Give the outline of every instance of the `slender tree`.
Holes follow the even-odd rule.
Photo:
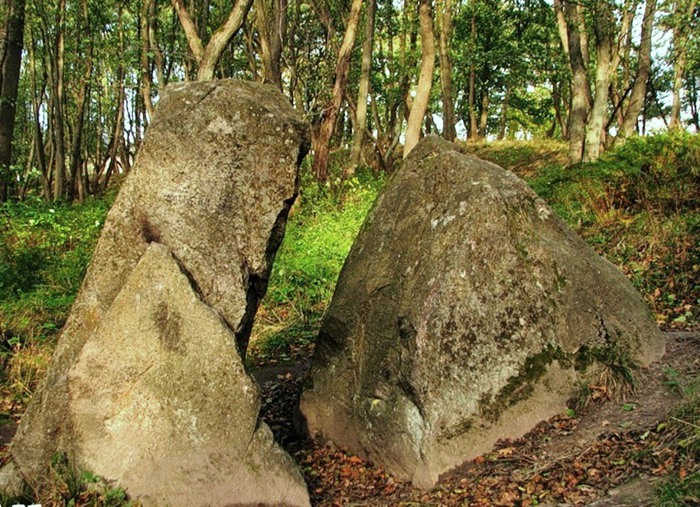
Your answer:
[[[363,0],[353,0],[343,39],[338,54],[335,70],[335,76],[333,89],[330,101],[325,106],[318,131],[313,140],[314,155],[313,168],[314,173],[320,181],[326,181],[328,177],[328,162],[330,151],[330,142],[335,130],[335,126],[346,90],[352,50],[354,46],[361,13],[362,4]]]
[[[572,72],[571,91],[571,104],[567,130],[569,137],[569,150],[568,157],[570,165],[582,162],[584,148],[586,123],[591,105],[590,88],[586,66],[587,58],[583,57],[587,51],[582,36],[578,4],[572,0],[563,0],[563,6],[567,28],[567,37],[562,39],[562,44],[566,41],[568,45],[569,64]]]
[[[454,141],[456,138],[456,120],[453,96],[452,75],[452,61],[450,53],[450,43],[453,34],[452,11],[452,0],[442,0],[438,3],[441,12],[437,13],[436,17],[438,21],[439,33],[439,50],[440,78],[442,97],[442,103],[443,129],[442,136],[449,141]]]
[[[614,16],[612,8],[608,0],[597,0],[594,6],[594,28],[596,44],[596,53],[595,96],[586,128],[584,161],[594,161],[599,157],[602,147],[602,140],[608,105],[610,87],[617,65],[617,52],[615,47],[615,35],[616,29]]]
[[[657,0],[647,0],[641,30],[641,39],[639,47],[637,72],[630,90],[626,108],[625,108],[615,141],[622,142],[633,134],[643,107],[647,91],[647,86],[650,76],[652,57],[651,53],[652,45],[653,23]]]
[[[204,81],[213,79],[216,66],[224,50],[230,41],[242,26],[254,0],[237,0],[223,24],[214,32],[206,46],[203,45],[202,37],[182,0],[170,0],[177,14],[186,36],[188,44],[197,64],[197,80]]]
[[[431,4],[430,0],[419,0],[419,15],[421,39],[421,60],[420,73],[415,96],[407,124],[403,156],[405,158],[420,140],[421,126],[427,111],[430,98],[436,54]]]
[[[672,93],[673,98],[669,128],[672,130],[678,130],[682,128],[681,117],[681,90],[683,86],[683,78],[687,61],[688,31],[691,19],[696,9],[697,0],[675,0],[673,5],[674,9],[673,36],[673,65],[674,71]]]
[[[362,61],[357,103],[355,118],[353,143],[351,153],[351,162],[348,173],[352,174],[360,161],[367,123],[367,104],[370,85],[370,78],[375,25],[376,5],[376,0],[367,0],[366,14],[365,35],[362,48]]]
[[[25,19],[25,0],[1,0],[0,5],[0,202],[6,201],[9,197],[11,181],[12,147],[20,73]]]
[[[282,91],[282,77],[281,58],[283,50],[283,46],[287,36],[287,29],[288,21],[287,16],[288,0],[255,0],[256,18],[260,41],[260,54],[263,66],[263,81],[270,83]]]

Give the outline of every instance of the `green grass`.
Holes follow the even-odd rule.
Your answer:
[[[682,397],[682,402],[675,410],[668,422],[668,439],[671,445],[680,456],[681,467],[678,472],[662,483],[657,490],[658,504],[665,507],[700,505],[700,469],[697,462],[700,457],[700,379],[697,375],[693,376],[682,375],[675,371],[666,371],[667,385],[675,389]]]
[[[566,148],[564,144],[530,142],[519,148],[514,142],[485,145],[467,145],[467,150],[510,169],[525,178],[538,195],[550,204],[557,214],[592,245],[598,253],[620,267],[653,308],[659,322],[681,328],[695,325],[699,322],[700,288],[700,154],[700,136],[682,133],[630,139],[623,147],[607,151],[598,162],[567,168],[563,162]]]
[[[7,203],[0,205],[0,363],[3,367],[0,377],[3,386],[16,401],[26,401],[33,391],[50,357],[57,333],[63,325],[83,278],[112,199],[90,200],[81,205],[53,204],[34,199],[18,203]]]
[[[675,477],[671,480],[666,482],[657,489],[658,507],[688,507],[700,505],[700,472],[695,472],[682,479],[679,477]]]
[[[284,240],[277,254],[266,296],[256,318],[248,360],[250,364],[262,364],[270,361],[291,359],[298,353],[304,353],[314,341],[323,313],[330,301],[338,276],[356,235],[385,180],[385,176],[375,176],[367,169],[361,170],[350,180],[335,178],[329,184],[321,185],[312,178],[306,163],[302,169],[301,195],[294,207],[288,223]]]

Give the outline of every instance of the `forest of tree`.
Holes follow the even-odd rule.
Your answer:
[[[49,200],[81,200],[106,188],[114,174],[128,172],[163,89],[170,82],[228,77],[266,82],[280,89],[313,125],[313,170],[320,181],[328,178],[329,155],[338,148],[348,148],[342,169],[348,175],[361,163],[387,171],[427,133],[438,133],[447,139],[558,138],[568,140],[570,164],[596,159],[609,146],[657,127],[700,131],[700,6],[696,0],[235,0],[0,0],[0,202],[37,194]]]

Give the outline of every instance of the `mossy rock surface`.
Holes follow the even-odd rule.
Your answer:
[[[335,295],[321,327],[310,382],[302,398],[302,410],[312,435],[355,451],[386,467],[389,472],[422,486],[433,485],[441,473],[489,449],[500,438],[519,437],[541,420],[563,411],[589,367],[577,358],[579,351],[606,348],[622,351],[629,363],[644,366],[661,357],[665,345],[647,307],[624,275],[571,232],[521,179],[495,165],[462,153],[456,146],[428,136],[414,150],[390,181],[364,224],[341,273]]]
[[[43,384],[31,402],[11,446],[12,465],[38,493],[51,486],[50,460],[57,452],[68,456],[71,462],[121,486],[145,503],[161,505],[209,505],[274,504],[309,505],[308,494],[298,469],[284,451],[274,443],[269,428],[259,419],[260,397],[253,381],[246,375],[239,352],[244,354],[258,302],[265,293],[274,257],[284,233],[288,212],[298,192],[298,167],[309,146],[309,126],[278,91],[267,85],[229,80],[171,84],[160,102],[134,165],[109,214],[79,294],[69,316]]]

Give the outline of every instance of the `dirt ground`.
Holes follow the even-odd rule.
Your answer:
[[[394,480],[377,467],[340,450],[316,445],[296,433],[292,416],[309,363],[263,368],[253,372],[263,390],[263,415],[280,442],[300,464],[311,493],[313,505],[398,506],[432,505],[439,506],[476,505],[562,505],[633,506],[654,505],[657,483],[670,474],[682,472],[684,464],[669,444],[667,422],[681,398],[672,385],[673,379],[696,376],[700,370],[700,332],[667,332],[667,354],[649,369],[638,373],[636,392],[616,401],[594,402],[574,416],[561,415],[541,423],[521,439],[500,442],[492,452],[467,463],[442,477],[438,485],[430,491],[422,491]]]
[[[429,491],[419,490],[391,478],[380,468],[341,450],[317,445],[301,436],[295,429],[295,410],[309,363],[308,357],[298,363],[260,368],[252,372],[261,386],[263,403],[262,415],[275,434],[277,439],[299,463],[310,490],[313,506],[368,506],[547,505],[643,506],[653,505],[657,483],[670,474],[682,474],[686,465],[669,444],[668,423],[680,399],[672,384],[675,378],[690,378],[700,373],[700,332],[667,332],[667,355],[639,376],[636,391],[622,400],[593,403],[578,413],[558,416],[541,423],[521,439],[499,442],[491,453],[477,458],[443,476],[437,486]],[[0,418],[0,463],[7,457],[7,445],[16,429],[16,418]]]

